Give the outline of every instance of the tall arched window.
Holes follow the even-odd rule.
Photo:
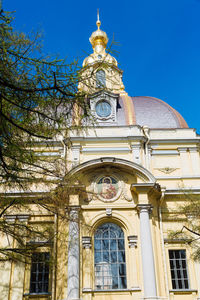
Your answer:
[[[100,71],[99,69],[96,73],[96,87],[98,88],[102,88],[106,86],[106,78],[105,71],[100,69]]]
[[[95,289],[107,290],[108,289],[127,289],[126,276],[125,250],[124,241],[124,234],[121,228],[117,225],[113,223],[105,223],[98,227],[95,233],[94,241],[95,267]]]

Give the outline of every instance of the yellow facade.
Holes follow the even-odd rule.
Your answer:
[[[72,132],[69,141],[57,141],[50,151],[60,157],[61,165],[76,182],[70,192],[67,208],[70,218],[63,220],[45,209],[39,209],[37,205],[30,204],[31,211],[10,212],[5,218],[10,223],[22,222],[36,226],[50,225],[56,233],[52,244],[43,243],[37,252],[42,253],[49,252],[53,259],[48,272],[48,292],[39,288],[36,292],[34,282],[33,293],[30,289],[33,262],[28,264],[12,261],[0,262],[0,299],[4,300],[36,299],[73,300],[97,300],[160,299],[181,300],[200,299],[200,265],[191,259],[191,247],[182,239],[170,240],[168,231],[180,229],[189,221],[177,213],[182,199],[181,195],[187,192],[200,193],[200,171],[199,138],[194,129],[188,128],[182,119],[177,127],[152,127],[137,123],[138,114],[137,105],[133,106],[131,101],[124,89],[122,81],[122,72],[118,69],[116,60],[105,52],[107,37],[97,21],[98,29],[92,34],[91,41],[94,52],[84,62],[82,74],[83,80],[78,87],[83,90],[87,88],[83,81],[92,86],[91,108],[96,111],[97,123],[81,133]],[[91,70],[99,71],[104,70],[106,81],[105,86],[96,85],[96,77],[90,77]],[[49,187],[39,185],[34,187],[35,194],[26,192],[25,199],[47,192]],[[8,245],[7,237],[2,235],[0,240],[2,247]],[[115,113],[123,103],[123,116]],[[11,238],[8,242],[12,248],[16,247]],[[122,125],[116,118],[126,119]],[[45,153],[45,148],[37,148],[38,151]],[[12,196],[17,195],[17,191],[12,190]],[[122,102],[116,102],[119,96]],[[36,260],[35,265],[39,268]]]

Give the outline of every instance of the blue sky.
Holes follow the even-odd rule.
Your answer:
[[[120,67],[124,72],[123,80],[126,90],[130,96],[152,96],[162,99],[179,111],[186,120],[190,127],[196,128],[200,134],[200,123],[199,119],[200,107],[200,0],[129,0],[119,1],[107,0],[95,1],[88,0],[82,1],[56,0],[3,0],[3,10],[16,11],[15,28],[20,31],[29,32],[33,30],[42,30],[43,38],[44,52],[50,54],[58,54],[62,57],[67,57],[69,62],[78,57],[81,63],[85,56],[91,53],[92,49],[88,39],[93,31],[96,30],[96,16],[98,7],[100,11],[100,19],[102,23],[101,29],[107,32],[110,43],[114,39],[118,44],[114,49],[119,52],[116,57]]]

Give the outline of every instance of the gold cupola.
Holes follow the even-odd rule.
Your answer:
[[[93,52],[93,53],[84,59],[83,63],[83,67],[85,67],[92,64],[102,62],[108,63],[111,65],[117,66],[118,64],[116,59],[108,53],[106,51],[106,47],[108,42],[108,38],[106,32],[105,32],[100,29],[101,23],[99,19],[99,11],[97,15],[97,20],[96,24],[97,26],[97,30],[93,32],[89,39],[90,43],[92,44]]]
[[[83,67],[81,71],[81,80],[78,86],[79,90],[86,91],[90,90],[91,94],[96,92],[102,89],[102,85],[100,88],[98,81],[99,72],[104,73],[104,80],[104,84],[103,88],[110,92],[115,93],[124,93],[124,86],[122,80],[122,71],[118,67],[118,63],[116,59],[106,50],[108,39],[106,32],[105,32],[100,29],[101,23],[99,19],[99,13],[98,11],[96,24],[98,29],[92,33],[89,40],[92,45],[93,51],[90,55],[85,58],[82,65]]]
[[[106,33],[100,29],[101,23],[99,19],[99,12],[97,16],[97,20],[96,24],[97,26],[97,30],[93,32],[89,40],[92,45],[94,52],[99,53],[105,51],[108,42],[108,38]]]

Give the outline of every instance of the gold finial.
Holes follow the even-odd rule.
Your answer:
[[[99,31],[101,23],[101,21],[100,23],[99,16],[99,9],[97,9],[97,20],[96,24],[98,28]]]

